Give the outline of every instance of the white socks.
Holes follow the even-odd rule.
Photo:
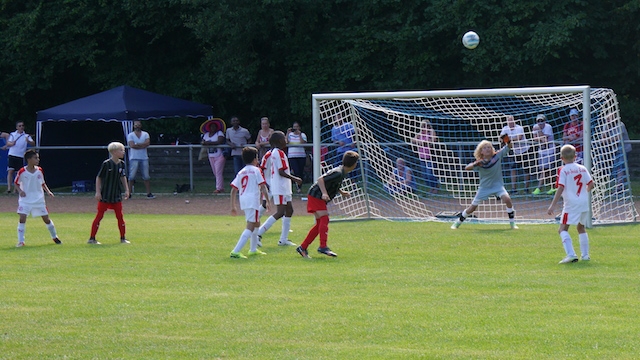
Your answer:
[[[250,252],[255,252],[257,251],[258,237],[258,232],[259,228],[254,228],[253,232],[251,233],[250,244]]]
[[[245,229],[241,235],[238,241],[236,246],[233,251],[235,253],[239,253],[242,249],[252,234],[252,231]]]
[[[569,256],[576,256],[572,243],[572,241],[571,237],[567,231],[562,231],[560,234],[563,246],[568,257]]]
[[[18,242],[20,243],[25,241],[25,232],[26,224],[24,223],[19,223],[17,229]]]
[[[259,229],[258,234],[259,235],[261,236],[262,235],[274,225],[277,220],[272,216],[270,216]]]
[[[45,224],[47,228],[50,233],[52,239],[58,238],[57,237],[57,233],[53,221],[49,221],[51,222],[49,224]]]
[[[282,230],[280,238],[280,242],[284,242],[284,241],[288,240],[288,236],[291,225],[291,217],[283,217],[282,220]]]
[[[579,234],[579,239],[581,254],[582,257],[589,256],[589,242],[588,235],[585,231],[585,233]]]

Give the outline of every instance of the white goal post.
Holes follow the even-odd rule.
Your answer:
[[[497,150],[501,147],[500,133],[517,128],[522,135],[503,165],[505,187],[513,199],[517,223],[552,223],[558,221],[557,215],[549,216],[546,211],[551,201],[557,172],[560,166],[559,149],[564,143],[573,143],[579,151],[580,161],[589,169],[594,179],[595,187],[591,194],[593,224],[636,222],[637,214],[631,194],[628,170],[616,95],[611,89],[593,89],[588,86],[565,86],[561,87],[544,87],[422,91],[314,94],[312,98],[313,122],[313,165],[314,179],[332,167],[340,164],[343,153],[348,150],[357,151],[361,157],[358,167],[345,182],[353,196],[349,198],[338,197],[328,206],[333,219],[384,219],[400,221],[452,221],[456,214],[469,205],[475,195],[479,179],[476,172],[463,170],[473,159],[473,150],[481,140],[489,140]],[[508,222],[502,202],[492,199],[481,204],[469,221],[485,223]],[[571,114],[579,112],[577,123]]]

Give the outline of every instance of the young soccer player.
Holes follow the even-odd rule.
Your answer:
[[[588,193],[593,189],[594,183],[591,176],[586,168],[582,165],[575,163],[576,157],[576,150],[574,146],[570,145],[564,145],[561,149],[561,158],[564,164],[558,171],[557,180],[557,191],[547,211],[549,215],[553,215],[554,209],[561,196],[563,199],[563,208],[561,218],[561,223],[558,231],[567,256],[558,263],[561,264],[577,262],[578,258],[574,250],[571,237],[568,232],[569,225],[577,225],[582,260],[586,261],[590,260],[589,249],[589,241],[584,224],[588,221],[589,211],[589,197]]]
[[[125,169],[125,165],[122,160],[125,154],[125,148],[123,144],[119,142],[113,142],[108,145],[110,158],[104,161],[96,177],[96,190],[95,197],[98,201],[96,216],[92,224],[90,237],[88,241],[89,244],[100,244],[95,237],[98,231],[99,225],[107,209],[113,209],[117,219],[120,236],[120,242],[125,245],[130,243],[125,236],[125,224],[122,211],[122,192],[124,192],[124,199],[128,199],[130,194],[126,177]]]
[[[506,204],[507,208],[507,213],[510,220],[510,225],[512,229],[517,229],[514,219],[515,215],[510,196],[504,187],[502,172],[502,160],[508,153],[512,145],[507,134],[502,137],[505,144],[497,153],[490,141],[484,140],[479,143],[474,152],[475,161],[466,166],[464,170],[472,170],[478,172],[480,180],[477,192],[471,204],[467,209],[463,210],[459,217],[450,228],[457,229],[466,218],[475,211],[480,203],[494,196]]]
[[[278,246],[297,246],[287,238],[288,236],[293,213],[292,196],[292,180],[300,186],[302,183],[302,179],[296,176],[291,175],[287,156],[284,151],[286,147],[286,141],[284,133],[280,131],[276,131],[271,136],[269,140],[272,147],[269,157],[271,162],[271,172],[265,176],[270,176],[270,191],[273,198],[273,204],[276,205],[276,213],[269,217],[258,231],[259,238],[279,219],[283,217],[281,234]]]
[[[44,192],[53,197],[53,194],[45,183],[44,177],[42,169],[38,166],[40,161],[38,153],[35,150],[31,149],[25,152],[24,158],[28,164],[19,169],[14,182],[15,187],[19,194],[18,208],[19,222],[17,230],[18,240],[17,247],[21,247],[25,245],[25,229],[27,217],[30,213],[33,217],[41,216],[43,221],[49,231],[53,241],[57,244],[63,243],[58,239],[54,223],[50,220],[45,202]]]
[[[266,253],[257,249],[258,243],[258,238],[257,231],[260,225],[259,209],[261,204],[261,197],[266,198],[266,208],[270,207],[266,184],[261,169],[257,167],[258,163],[258,150],[252,147],[244,147],[242,151],[242,156],[245,167],[239,171],[231,184],[231,212],[233,216],[237,215],[237,194],[239,194],[240,208],[245,211],[246,224],[246,228],[241,235],[234,249],[230,254],[230,258],[248,258],[240,252],[250,237],[250,249],[247,255],[266,255]]]
[[[307,248],[315,239],[319,234],[320,240],[320,246],[317,251],[328,256],[337,257],[337,254],[327,246],[329,217],[327,205],[340,191],[341,196],[349,197],[350,193],[340,189],[345,176],[356,168],[359,158],[359,154],[353,151],[348,151],[343,154],[342,165],[337,166],[320,177],[310,188],[308,194],[307,211],[314,214],[315,218],[315,225],[311,228],[303,242],[296,250],[303,258],[310,258]]]

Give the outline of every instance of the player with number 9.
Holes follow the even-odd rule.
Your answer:
[[[267,254],[257,249],[258,243],[258,237],[257,232],[260,225],[259,211],[262,195],[266,198],[266,204],[268,209],[270,206],[265,179],[260,168],[257,167],[258,163],[258,153],[256,149],[252,147],[245,147],[242,151],[242,157],[245,167],[239,171],[234,179],[231,183],[231,212],[233,216],[237,215],[237,201],[239,197],[240,207],[245,212],[246,224],[246,228],[242,233],[234,249],[229,256],[232,258],[247,258],[240,252],[250,237],[250,246],[249,255],[265,255]]]

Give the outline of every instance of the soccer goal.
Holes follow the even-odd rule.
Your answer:
[[[384,219],[400,221],[452,221],[458,212],[470,205],[476,193],[479,178],[475,172],[463,170],[473,159],[473,152],[477,144],[484,139],[491,141],[497,150],[501,147],[500,136],[506,126],[510,130],[518,128],[522,135],[516,142],[508,160],[502,163],[505,187],[513,199],[517,222],[523,223],[557,223],[561,206],[554,215],[547,215],[547,209],[553,196],[557,171],[561,164],[559,149],[566,142],[577,147],[580,162],[590,170],[595,182],[592,194],[592,224],[634,222],[638,216],[632,199],[627,161],[622,140],[617,98],[611,89],[592,89],[587,86],[427,91],[318,94],[312,95],[313,117],[313,160],[314,178],[340,163],[344,151],[355,150],[362,156],[358,166],[344,182],[352,194],[350,198],[337,197],[329,206],[333,219]],[[491,199],[480,205],[470,221],[490,223],[507,222],[505,207],[499,200]]]

